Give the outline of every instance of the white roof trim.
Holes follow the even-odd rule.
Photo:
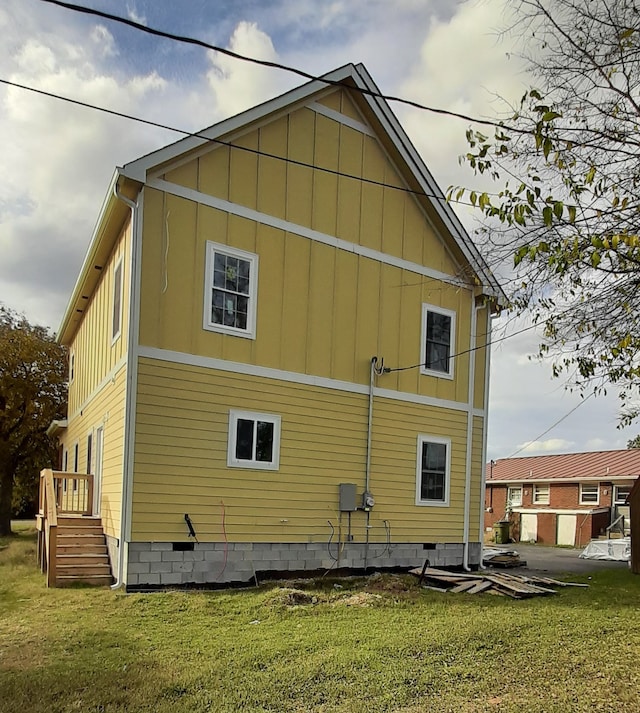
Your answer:
[[[567,478],[550,478],[544,479],[530,478],[502,480],[495,479],[491,480],[487,479],[486,484],[488,486],[492,485],[531,484],[575,483],[576,484],[583,482],[607,482],[615,480],[629,480],[634,481],[640,476],[636,474],[634,475],[608,475],[584,477],[578,476]]]

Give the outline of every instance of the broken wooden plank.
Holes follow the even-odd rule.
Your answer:
[[[478,582],[470,581],[466,581],[452,588],[450,591],[454,593],[460,593],[465,592],[477,586]]]
[[[486,580],[476,583],[472,588],[468,589],[466,593],[471,594],[475,594],[483,592],[492,587],[493,587],[493,583]]]

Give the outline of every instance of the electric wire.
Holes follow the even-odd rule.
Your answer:
[[[83,14],[94,16],[125,25],[142,32],[174,41],[193,45],[228,56],[234,59],[288,72],[308,80],[321,82],[329,86],[345,86],[338,80],[332,80],[325,77],[312,74],[300,69],[272,61],[253,58],[216,45],[211,44],[199,39],[163,31],[108,12],[96,9],[57,0],[40,0],[43,2]],[[411,100],[360,87],[350,87],[361,93],[372,97],[402,104],[433,113],[485,125],[503,128],[503,123],[485,119],[479,119],[464,114],[430,106]],[[523,131],[511,127],[515,131]]]
[[[541,438],[546,435],[557,426],[565,420],[592,397],[595,395],[595,391],[593,391],[568,412],[535,438],[526,443],[507,457],[508,459],[512,458],[527,448],[527,447],[536,442]]]
[[[196,138],[232,149],[280,161],[289,164],[315,170],[332,175],[353,180],[383,188],[393,189],[400,192],[437,200],[446,203],[455,203],[473,207],[473,202],[451,199],[449,202],[445,196],[391,184],[351,174],[267,152],[261,150],[235,144],[221,139],[210,137],[200,132],[193,132],[105,107],[100,106],[2,78],[0,78],[0,83],[9,86],[68,103],[146,125],[180,134],[187,138]]]

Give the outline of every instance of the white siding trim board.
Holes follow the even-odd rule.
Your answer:
[[[265,378],[359,394],[368,395],[370,389],[367,385],[327,378],[244,363],[150,347],[140,346],[138,350],[138,356],[161,361]],[[374,396],[389,399],[464,412],[469,412],[469,404],[465,402],[458,402],[416,394],[374,387]],[[484,410],[473,409],[473,416],[484,417]]]
[[[337,248],[426,277],[471,290],[471,285],[459,278],[404,259],[400,258],[351,242],[251,209],[247,207],[160,179],[152,179],[146,184],[151,188],[234,215],[330,246]]]

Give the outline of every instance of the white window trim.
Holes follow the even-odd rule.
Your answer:
[[[628,496],[628,492],[623,502],[620,498],[619,492],[621,488],[628,489],[630,490],[632,487],[632,485],[629,484],[625,485],[613,485],[613,498],[612,502],[613,506],[618,507],[626,505],[626,499]]]
[[[454,376],[454,357],[456,338],[456,313],[451,310],[426,303],[423,303],[422,308],[421,350],[421,362],[420,373],[424,375],[453,380]],[[449,372],[443,372],[425,367],[426,361],[427,318],[429,311],[451,317],[450,349]]]
[[[507,486],[507,502],[513,507],[521,507],[522,503],[523,489],[521,485],[516,486]],[[513,499],[509,497],[509,492],[515,490],[519,490],[520,494],[519,499],[516,503]]]
[[[450,495],[451,469],[451,439],[423,434],[419,434],[417,438],[416,469],[416,496],[415,503],[417,506],[440,507],[449,507]],[[422,458],[422,448],[424,443],[429,443],[444,444],[446,448],[445,490],[445,497],[444,501],[438,500],[427,500],[421,498]]]
[[[227,466],[232,467],[249,469],[270,470],[278,470],[279,466],[281,431],[281,417],[278,415],[246,411],[234,410],[229,410]],[[272,462],[240,460],[235,457],[237,425],[239,419],[268,422],[273,424],[274,428],[273,433],[273,439]]]
[[[599,505],[600,500],[599,499],[600,493],[600,489],[599,484],[592,484],[594,483],[586,484],[580,483],[579,490],[579,504],[592,506],[593,505]],[[583,499],[583,487],[592,488],[596,488],[597,497],[595,501],[590,500],[585,502]]]
[[[257,254],[248,252],[231,246],[216,243],[212,241],[207,241],[206,246],[205,275],[203,315],[203,328],[208,331],[212,331],[245,338],[256,339],[256,312],[259,258]],[[247,330],[211,323],[211,292],[213,285],[214,256],[216,252],[249,261],[250,265],[249,296],[248,294],[249,303],[247,317]]]
[[[533,504],[542,505],[548,505],[550,502],[550,484],[533,484],[532,501]],[[537,500],[536,495],[539,489],[540,488],[546,488],[546,500]]]
[[[111,306],[112,310],[111,317],[112,337],[111,344],[112,346],[120,339],[122,331],[123,311],[124,279],[123,264],[123,260],[121,256],[116,262],[113,269],[112,303]],[[117,332],[114,332],[114,326],[116,313],[115,309],[116,287],[116,275],[119,269],[120,271],[120,288],[119,303],[118,326]]]

